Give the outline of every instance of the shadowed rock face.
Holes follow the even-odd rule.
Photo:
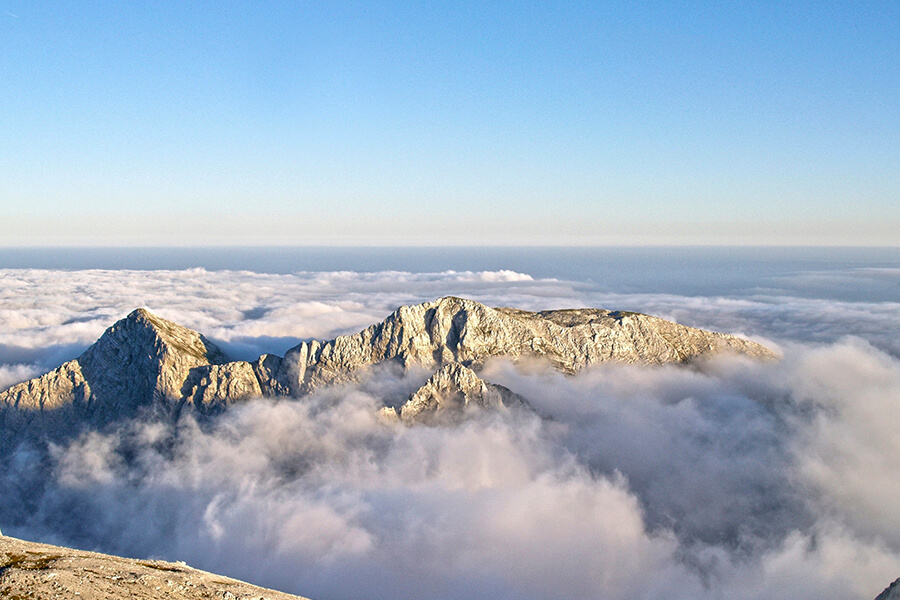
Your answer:
[[[900,579],[897,579],[880,594],[874,600],[900,600]]]
[[[97,600],[111,598],[131,598],[137,600],[160,600],[167,599],[194,600],[217,598],[285,600],[304,600],[300,597],[255,586],[236,580],[191,568],[184,564],[153,560],[138,560],[25,541],[0,535],[0,598],[81,598],[87,600]]]
[[[562,372],[571,373],[605,361],[652,365],[683,362],[721,352],[735,352],[764,360],[776,356],[761,345],[734,336],[701,330],[643,314],[587,309],[530,312],[509,308],[491,308],[470,300],[448,297],[433,302],[400,307],[383,321],[357,333],[325,342],[304,342],[288,351],[283,358],[265,354],[254,362],[228,361],[222,352],[200,334],[139,309],[109,328],[83,355],[42,376],[14,386],[0,394],[0,417],[6,434],[26,427],[34,421],[64,426],[74,414],[101,424],[149,407],[177,412],[188,406],[203,413],[220,411],[230,403],[257,396],[305,395],[322,386],[355,380],[365,368],[391,360],[405,367],[420,366],[438,372],[398,413],[405,422],[453,405],[500,405],[513,396],[478,378],[475,372],[491,357],[543,359]]]

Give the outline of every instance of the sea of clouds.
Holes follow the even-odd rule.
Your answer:
[[[416,273],[303,272],[279,275],[229,271],[66,271],[0,270],[0,388],[36,375],[78,355],[115,321],[139,306],[203,333],[236,358],[254,358],[262,352],[282,353],[301,340],[354,332],[382,319],[398,306],[457,294],[489,304],[534,309],[592,306],[646,312],[696,326],[743,334],[778,349],[783,359],[765,365],[727,356],[690,368],[604,365],[570,378],[539,365],[490,362],[481,374],[527,398],[535,412],[484,413],[453,427],[408,427],[378,422],[378,407],[403,400],[422,375],[378,371],[357,385],[332,388],[298,400],[251,400],[210,422],[139,420],[42,449],[24,444],[0,466],[0,527],[9,535],[133,556],[160,557],[318,599],[394,598],[872,598],[900,574],[900,346],[900,302],[829,298],[808,290],[850,286],[883,290],[900,284],[900,272],[888,269],[802,274],[787,282],[768,282],[740,295],[617,294],[596,283],[537,278],[511,271]]]

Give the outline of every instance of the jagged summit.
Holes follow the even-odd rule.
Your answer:
[[[0,420],[18,427],[36,418],[48,419],[68,409],[103,422],[149,406],[178,411],[187,405],[204,412],[219,410],[228,404],[254,396],[306,395],[320,386],[355,380],[368,367],[388,361],[437,371],[448,365],[459,365],[467,369],[451,369],[429,384],[436,389],[420,393],[418,406],[443,406],[440,399],[446,390],[476,399],[493,397],[496,386],[480,390],[471,378],[492,357],[544,360],[567,374],[606,361],[645,364],[684,362],[726,350],[758,358],[775,358],[773,353],[761,345],[735,336],[688,327],[645,314],[597,309],[571,309],[531,312],[513,308],[491,308],[471,300],[449,296],[431,302],[399,307],[383,321],[354,334],[327,341],[302,342],[283,356],[265,355],[252,362],[229,361],[219,349],[200,334],[139,308],[107,329],[100,339],[79,357],[42,376],[0,392]]]
[[[593,309],[573,309],[533,312],[510,308],[492,308],[468,299],[446,297],[432,302],[400,307],[383,321],[353,335],[339,337],[328,342],[305,342],[290,350],[273,376],[292,393],[307,393],[321,385],[349,379],[357,368],[395,359],[406,367],[414,363],[433,370],[443,364],[457,362],[476,369],[491,357],[544,359],[563,372],[574,373],[588,366],[607,361],[646,364],[685,362],[706,355],[727,351],[740,353],[759,358],[775,358],[774,354],[763,346],[738,337],[689,327],[644,314]]]
[[[132,332],[143,329],[157,337],[161,345],[167,346],[178,352],[190,355],[199,360],[205,360],[211,363],[219,363],[224,362],[228,359],[221,350],[197,332],[157,316],[145,308],[137,308],[107,330],[104,335],[98,341],[120,329]]]
[[[100,338],[79,357],[42,376],[13,386],[0,394],[0,408],[12,408],[16,411],[0,411],[0,417],[7,429],[19,429],[35,420],[58,422],[58,426],[65,426],[70,420],[73,411],[96,422],[106,422],[135,412],[143,406],[173,407],[182,400],[181,388],[190,371],[196,367],[227,361],[225,355],[213,344],[196,332],[161,318],[141,307],[108,328]]]
[[[431,376],[422,387],[413,394],[405,404],[398,408],[386,407],[381,412],[382,417],[388,420],[399,419],[406,423],[419,423],[436,424],[457,418],[471,407],[497,409],[524,404],[524,400],[506,387],[489,383],[480,378],[475,372],[459,363],[447,363]]]

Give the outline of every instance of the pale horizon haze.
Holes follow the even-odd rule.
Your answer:
[[[893,2],[686,3],[682,2],[295,3],[257,2],[61,3],[0,0],[0,246],[400,246],[683,245],[900,246],[900,4]]]

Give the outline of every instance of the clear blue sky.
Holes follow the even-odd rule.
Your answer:
[[[777,244],[900,245],[900,2],[446,2],[58,2],[0,0],[0,243],[7,245],[210,244]]]

